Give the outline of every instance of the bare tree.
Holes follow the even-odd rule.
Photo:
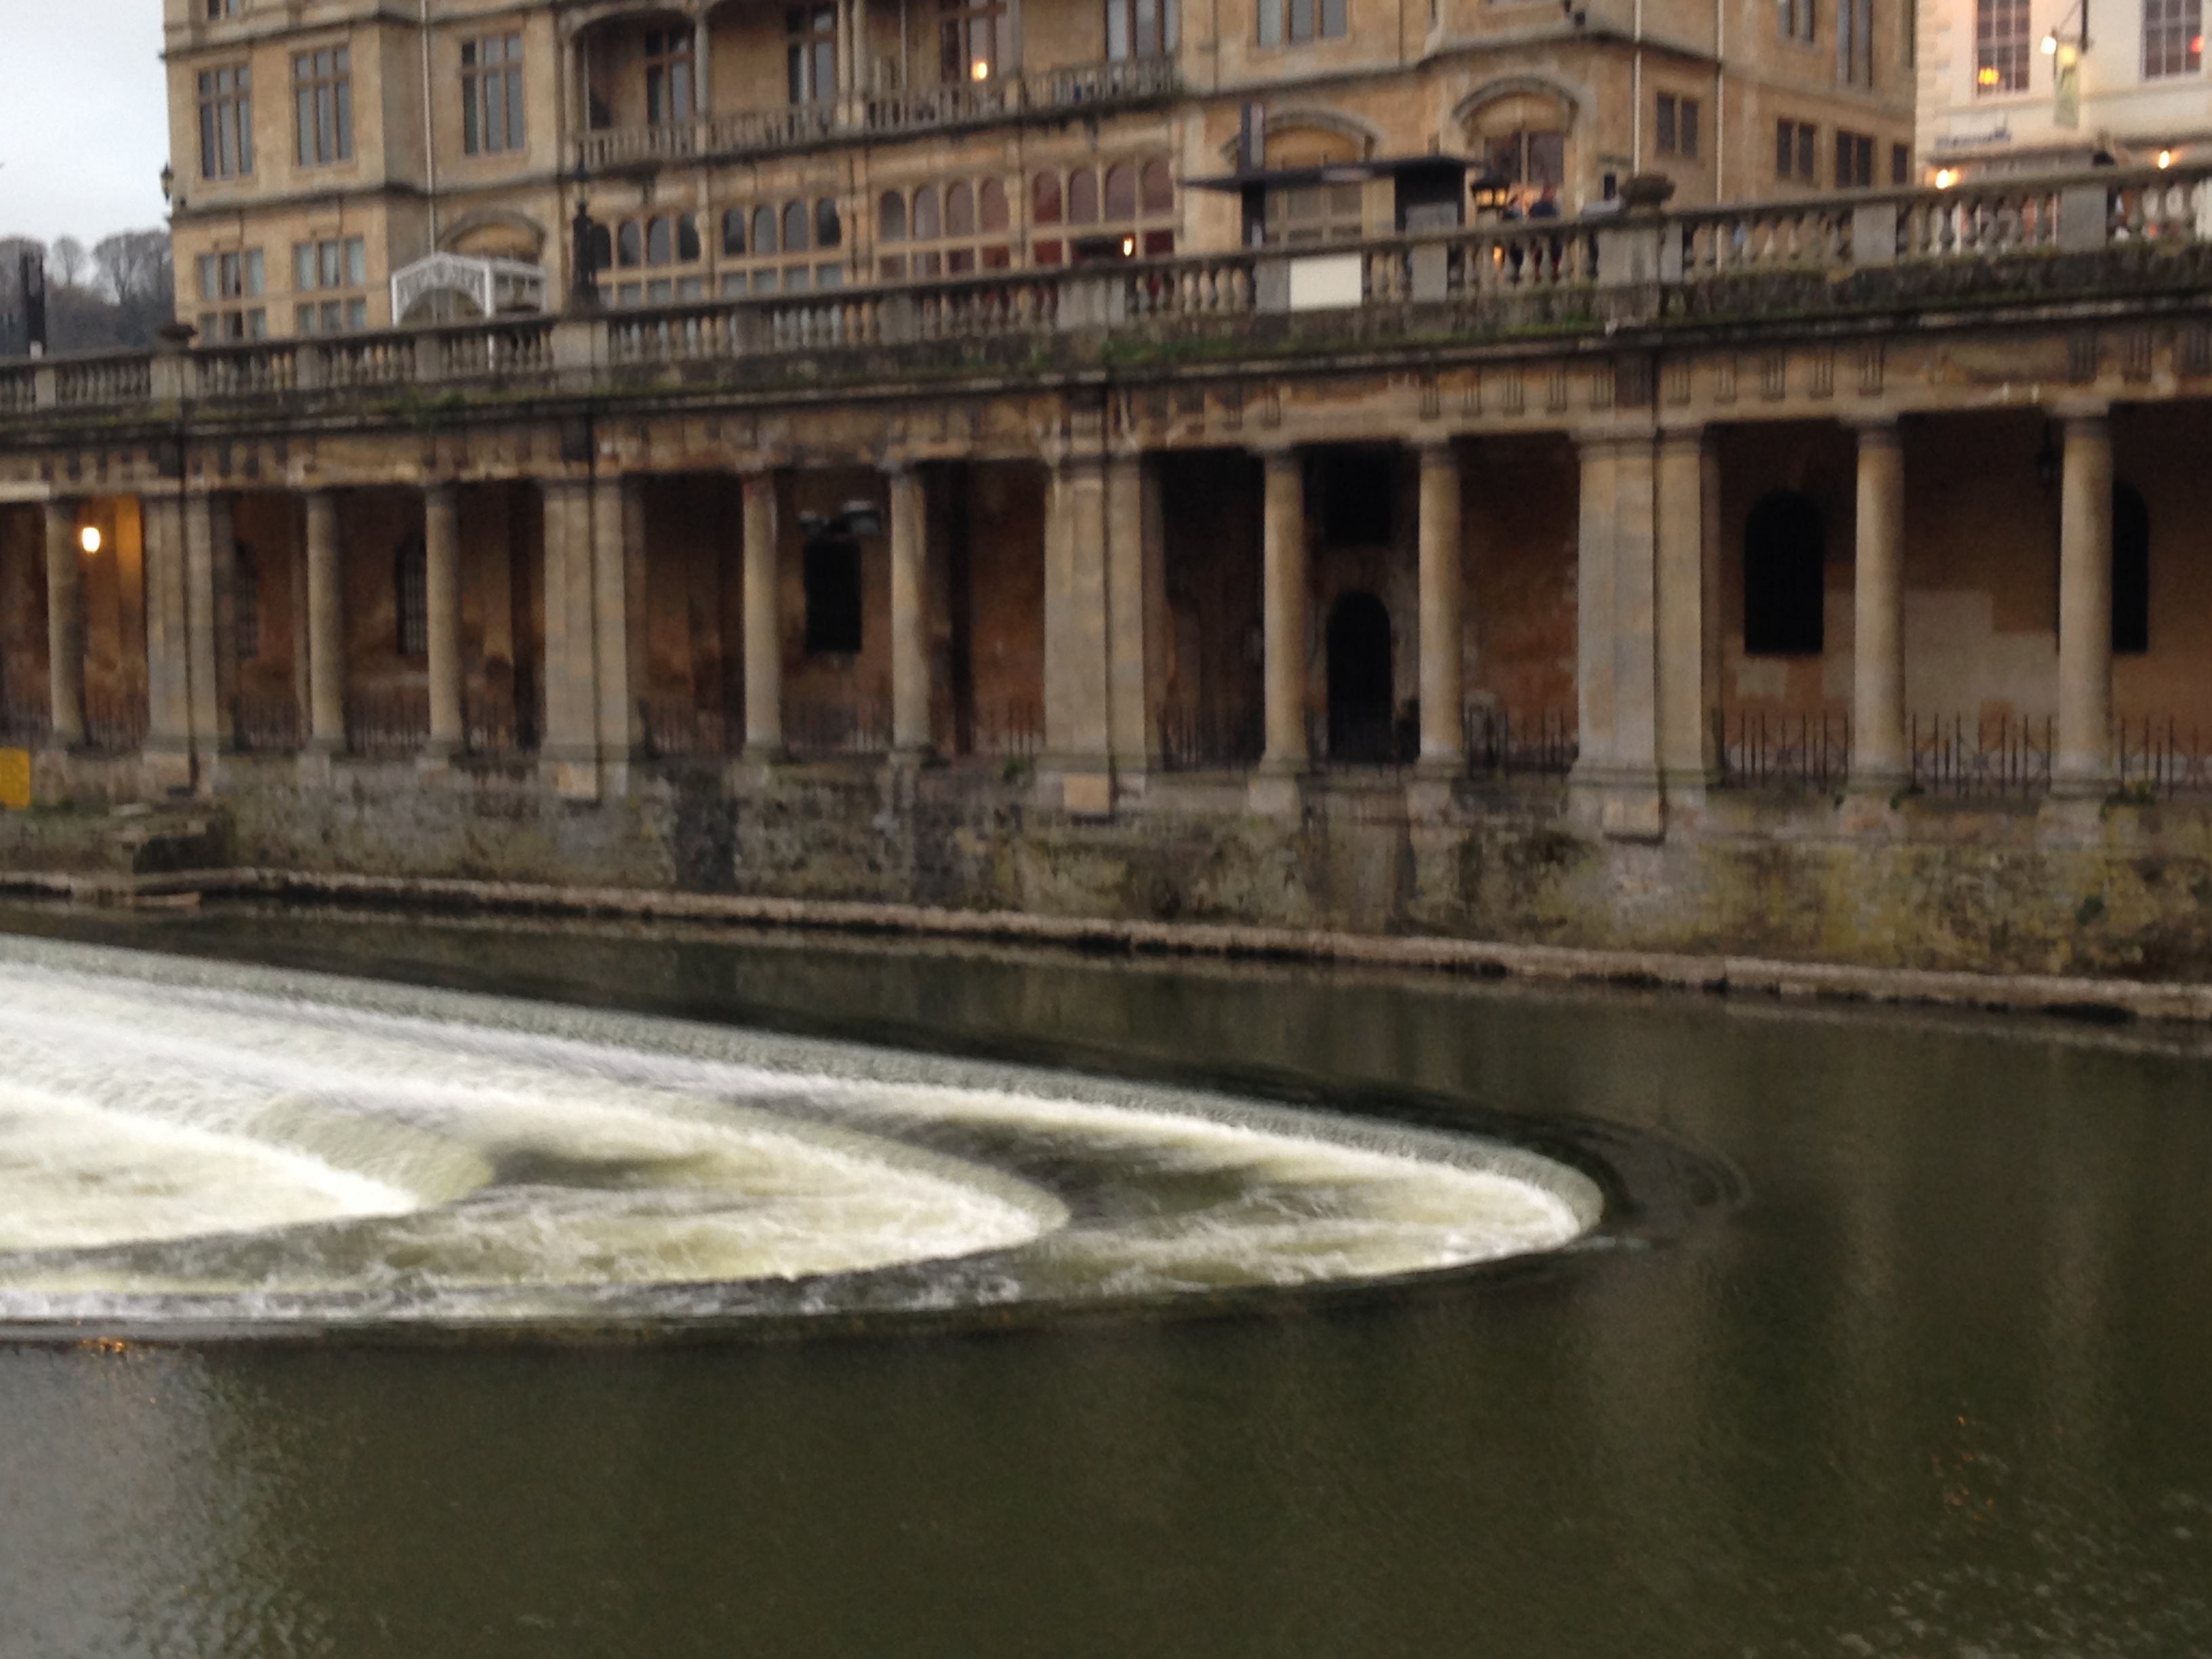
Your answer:
[[[64,236],[52,244],[49,258],[50,279],[55,286],[66,289],[79,288],[92,271],[91,257],[82,243],[74,237]]]
[[[90,253],[99,282],[111,299],[127,312],[137,310],[150,303],[167,304],[171,283],[171,241],[166,232],[143,229],[107,236],[94,246]]]

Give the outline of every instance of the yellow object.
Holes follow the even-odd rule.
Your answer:
[[[28,809],[32,804],[32,763],[29,751],[21,748],[0,749],[0,808],[20,811]]]

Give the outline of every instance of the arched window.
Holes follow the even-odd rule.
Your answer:
[[[975,229],[975,210],[973,191],[967,181],[956,181],[948,186],[945,193],[945,234],[948,236],[972,235]]]
[[[978,193],[978,228],[984,233],[1005,232],[1010,222],[1010,212],[1006,190],[1002,182],[996,179],[987,179],[981,182]]]
[[[837,204],[833,198],[821,198],[815,204],[815,246],[822,250],[837,248],[842,244],[842,223]]]
[[[1168,162],[1163,159],[1154,159],[1146,163],[1143,169],[1140,189],[1142,211],[1148,216],[1168,214],[1173,210],[1173,186],[1171,173]]]
[[[701,258],[702,251],[696,219],[689,213],[677,216],[676,222],[677,259],[683,263],[694,263]]]
[[[1072,173],[1069,180],[1067,210],[1068,222],[1079,225],[1097,223],[1099,216],[1099,204],[1097,175],[1091,168],[1082,168]]]
[[[777,216],[773,207],[763,206],[755,210],[752,226],[753,254],[757,257],[775,254],[778,247]]]
[[[2112,648],[2115,653],[2138,654],[2148,652],[2150,588],[2148,512],[2142,495],[2130,484],[2116,482],[2113,490],[2112,540]]]
[[[862,650],[863,619],[861,560],[859,544],[847,538],[818,538],[805,544],[803,556],[803,580],[805,604],[805,650],[811,654],[853,654]]]
[[[1055,225],[1060,222],[1062,212],[1062,190],[1058,174],[1049,172],[1042,172],[1036,175],[1032,185],[1032,222],[1041,225]]]
[[[394,559],[394,587],[397,650],[403,658],[422,658],[428,656],[428,630],[426,545],[422,535],[410,532],[399,543]]]
[[[747,253],[747,210],[742,208],[732,208],[726,210],[722,219],[721,240],[723,254],[726,257],[741,258]]]
[[[933,186],[925,185],[915,191],[914,198],[912,217],[913,235],[918,240],[937,240],[942,233],[937,194]]]
[[[610,228],[603,224],[594,223],[590,227],[590,256],[594,271],[609,270],[614,263],[614,245]]]
[[[1746,525],[1743,556],[1744,651],[1750,655],[1818,655],[1824,648],[1825,530],[1818,507],[1802,493],[1784,490],[1764,495],[1752,508]]]
[[[879,197],[878,240],[887,241],[902,240],[906,236],[907,226],[906,204],[902,194],[896,191],[886,191]]]
[[[810,211],[808,204],[802,201],[794,201],[786,206],[783,222],[783,244],[786,253],[805,252],[810,245]]]
[[[1566,144],[1573,111],[1559,99],[1531,90],[1494,99],[1482,106],[1473,119],[1472,148],[1491,173],[1508,181],[1510,210],[1523,215],[1548,198],[1563,212],[1557,198],[1566,189],[1567,167]]]
[[[672,221],[665,217],[655,217],[648,224],[646,239],[646,263],[654,266],[665,265],[672,262]]]
[[[1133,164],[1123,162],[1110,167],[1106,173],[1104,195],[1104,216],[1110,221],[1124,221],[1136,216],[1136,173]]]
[[[640,227],[634,222],[623,223],[619,228],[617,238],[617,258],[620,264],[625,268],[638,266],[643,261],[643,237]]]

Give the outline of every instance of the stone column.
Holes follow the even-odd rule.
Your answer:
[[[638,632],[643,623],[641,499],[633,481],[604,477],[592,489],[590,550],[593,654],[596,679],[597,734],[602,793],[617,798],[629,792],[630,764],[642,753],[642,714],[640,702],[645,667]]]
[[[1307,564],[1303,459],[1296,449],[1280,448],[1264,453],[1263,608],[1266,742],[1261,769],[1280,777],[1304,773],[1310,763],[1307,721]]]
[[[210,498],[210,510],[213,608],[215,705],[217,714],[214,746],[222,752],[235,752],[238,746],[238,720],[240,690],[236,583],[238,548],[232,496],[219,494]]]
[[[1854,646],[1850,785],[1856,789],[1891,794],[1903,787],[1911,774],[1905,729],[1903,585],[1905,518],[1902,453],[1894,419],[1858,424],[1854,595]]]
[[[2058,711],[2057,749],[2053,762],[2053,793],[2069,798],[2102,798],[2116,783],[2111,743],[2112,686],[2111,623],[2112,464],[2108,420],[2101,414],[2072,416],[2065,420],[2060,569]]]
[[[1462,661],[1464,581],[1461,502],[1461,476],[1457,451],[1450,440],[1441,440],[1419,446],[1419,544],[1420,737],[1419,769],[1433,775],[1455,775],[1464,770],[1466,759]]]
[[[1580,495],[1577,533],[1577,758],[1573,769],[1577,784],[1598,778],[1611,761],[1613,705],[1613,616],[1615,491],[1614,447],[1608,439],[1584,439],[1580,444]]]
[[[780,552],[776,474],[765,471],[743,477],[743,592],[745,756],[762,763],[780,759],[785,752],[781,698],[783,663],[781,627]]]
[[[212,784],[212,762],[222,745],[221,734],[227,724],[221,707],[217,619],[217,549],[230,535],[228,504],[202,493],[185,496],[185,608],[189,738],[197,781],[204,788]]]
[[[891,600],[892,736],[895,755],[917,760],[931,752],[931,669],[927,635],[927,508],[922,478],[912,466],[902,462],[887,465]]]
[[[694,117],[704,123],[713,113],[712,86],[713,70],[712,38],[709,16],[702,14],[694,25]],[[702,136],[701,149],[703,155],[708,148]]]
[[[429,736],[422,758],[427,765],[443,765],[465,750],[459,535],[457,489],[450,482],[431,484],[423,494],[429,718]]]
[[[560,479],[544,483],[544,718],[540,749],[541,770],[557,793],[572,799],[597,799],[599,791],[593,516],[593,486],[583,480]]]
[[[186,501],[180,490],[143,500],[145,607],[149,726],[143,763],[147,786],[159,792],[188,788],[193,781],[187,562]]]
[[[1111,810],[1110,751],[1111,695],[1105,473],[1101,459],[1095,454],[1065,458],[1053,468],[1051,486],[1055,500],[1048,516],[1045,567],[1046,732],[1047,769],[1064,776],[1064,803],[1072,810],[1098,812]]]
[[[85,606],[78,516],[74,502],[48,501],[46,509],[46,561],[48,602],[48,638],[50,658],[50,745],[64,750],[83,747],[85,741]]]
[[[1701,428],[1663,433],[1658,446],[1656,587],[1658,669],[1658,757],[1662,784],[1668,799],[1696,799],[1718,779],[1711,716],[1717,697],[1717,654],[1713,649],[1718,586],[1717,522],[1707,493],[1712,456]]]
[[[1166,618],[1163,531],[1155,468],[1144,455],[1132,451],[1115,455],[1105,464],[1105,500],[1110,697],[1109,708],[1111,755],[1115,775],[1129,781],[1139,781],[1159,763],[1158,690],[1163,674]]]
[[[343,588],[335,499],[328,491],[308,494],[306,503],[306,543],[308,680],[309,752],[325,757],[343,754],[346,749],[345,709],[345,653],[343,618]]]
[[[1619,786],[1635,790],[1656,787],[1658,752],[1657,558],[1659,550],[1657,477],[1654,442],[1641,437],[1622,441],[1616,449],[1613,591],[1613,711],[1612,761]]]

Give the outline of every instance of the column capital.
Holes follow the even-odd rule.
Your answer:
[[[1296,469],[1303,466],[1304,453],[1301,447],[1288,441],[1249,445],[1250,451],[1258,457],[1269,471],[1277,471]]]
[[[2069,427],[2094,425],[2102,427],[2109,419],[2112,405],[2108,399],[2092,398],[2061,398],[2051,401],[2044,406],[2048,417],[2063,422]]]
[[[1421,433],[1407,441],[1410,447],[1417,453],[1422,465],[1441,465],[1447,461],[1457,462],[1461,443],[1460,434],[1450,432]]]
[[[1855,434],[1861,445],[1894,446],[1899,441],[1899,415],[1895,411],[1878,411],[1850,414],[1839,417],[1839,424]]]
[[[1661,424],[1657,432],[1657,441],[1662,450],[1679,454],[1685,451],[1702,452],[1711,443],[1711,429],[1705,422],[1681,422]]]

